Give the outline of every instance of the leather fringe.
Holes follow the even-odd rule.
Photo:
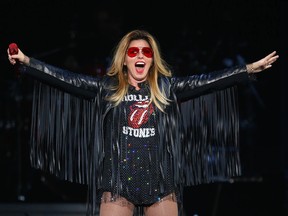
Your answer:
[[[235,86],[230,88],[205,95],[199,97],[180,104],[184,132],[183,135],[182,168],[184,172],[185,181],[184,185],[195,185],[205,183],[220,181],[226,181],[231,177],[241,175],[241,170],[239,148],[239,120],[237,90],[237,86]]]

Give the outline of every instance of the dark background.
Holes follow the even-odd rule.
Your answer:
[[[26,77],[19,78],[8,61],[6,51],[9,43],[16,42],[24,53],[55,65],[75,71],[96,75],[103,74],[108,66],[114,46],[127,31],[137,28],[147,29],[159,40],[164,58],[173,67],[175,75],[184,75],[209,71],[257,60],[275,50],[281,56],[271,69],[257,75],[257,81],[245,86],[241,86],[239,95],[240,107],[240,131],[241,157],[243,165],[243,176],[232,182],[223,182],[186,188],[184,207],[187,215],[211,216],[234,215],[258,216],[263,215],[287,215],[288,150],[286,137],[288,125],[287,112],[287,42],[287,23],[288,3],[283,0],[267,0],[235,1],[229,0],[167,1],[127,1],[43,0],[9,0],[0,2],[0,72],[0,199],[0,203],[39,203],[43,202],[60,203],[86,202],[86,186],[61,181],[45,173],[31,169],[29,162],[29,140],[31,112],[32,80]]]

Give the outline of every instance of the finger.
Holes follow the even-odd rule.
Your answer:
[[[16,61],[17,60],[13,59],[8,60],[10,61],[10,63],[14,65],[16,62]]]
[[[273,52],[269,54],[266,58],[270,58],[274,56],[275,56],[276,52],[277,51],[273,51]]]
[[[267,61],[268,64],[272,64],[273,63],[277,60],[279,56],[278,55],[271,58],[268,60]]]
[[[278,58],[280,56],[276,55],[278,56],[268,56],[265,60],[265,64],[271,64],[275,62]]]
[[[16,63],[16,59],[15,59],[10,55],[8,55],[8,59],[10,63],[14,65]]]

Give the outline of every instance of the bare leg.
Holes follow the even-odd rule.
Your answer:
[[[115,200],[116,201],[111,201],[111,193],[109,192],[104,192],[102,198],[103,201],[101,202],[100,207],[100,212],[99,216],[133,216],[134,206],[133,204],[123,197],[120,197]]]
[[[176,201],[171,197],[173,196],[172,194],[165,197],[160,201],[156,203],[151,206],[145,208],[145,216],[178,216],[178,205]]]

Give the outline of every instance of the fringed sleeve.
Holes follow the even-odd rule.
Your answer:
[[[183,145],[183,166],[185,180],[185,184],[189,185],[193,185],[218,181],[225,181],[231,177],[241,175],[241,168],[239,152],[239,121],[237,101],[237,87],[232,87],[227,89],[209,94],[181,103],[180,107],[183,125],[183,132],[184,136]]]
[[[89,162],[90,143],[96,104],[92,101],[85,100],[59,90],[39,82],[35,81],[32,112],[31,139],[30,159],[33,167],[39,169],[46,171],[62,179],[74,182],[85,184],[88,182]]]
[[[94,160],[93,167],[100,168],[99,164],[103,153],[99,125],[100,123],[99,118],[101,111],[100,102],[101,93],[103,88],[99,81],[94,77],[68,71],[45,63],[31,57],[29,66],[21,66],[21,74],[33,77],[35,80],[32,109],[32,118],[30,144],[30,159],[33,167],[50,173],[57,176],[61,179],[83,184],[91,184],[91,160]]]
[[[226,181],[232,177],[241,175],[241,169],[239,147],[239,120],[237,90],[237,84],[249,81],[249,77],[245,67],[241,66],[198,76],[192,76],[185,79],[174,80],[173,87],[178,99],[180,114],[182,135],[181,148],[181,163],[183,180],[181,181],[185,185],[194,185],[218,181]]]
[[[33,167],[50,173],[60,178],[60,179],[82,184],[87,184],[88,188],[87,215],[94,215],[98,212],[96,200],[97,200],[97,189],[99,186],[99,182],[102,178],[102,165],[104,154],[104,150],[102,132],[103,120],[101,116],[101,99],[99,95],[93,100],[86,100],[60,90],[37,81],[35,81],[35,85],[33,97],[31,137],[30,159]]]

